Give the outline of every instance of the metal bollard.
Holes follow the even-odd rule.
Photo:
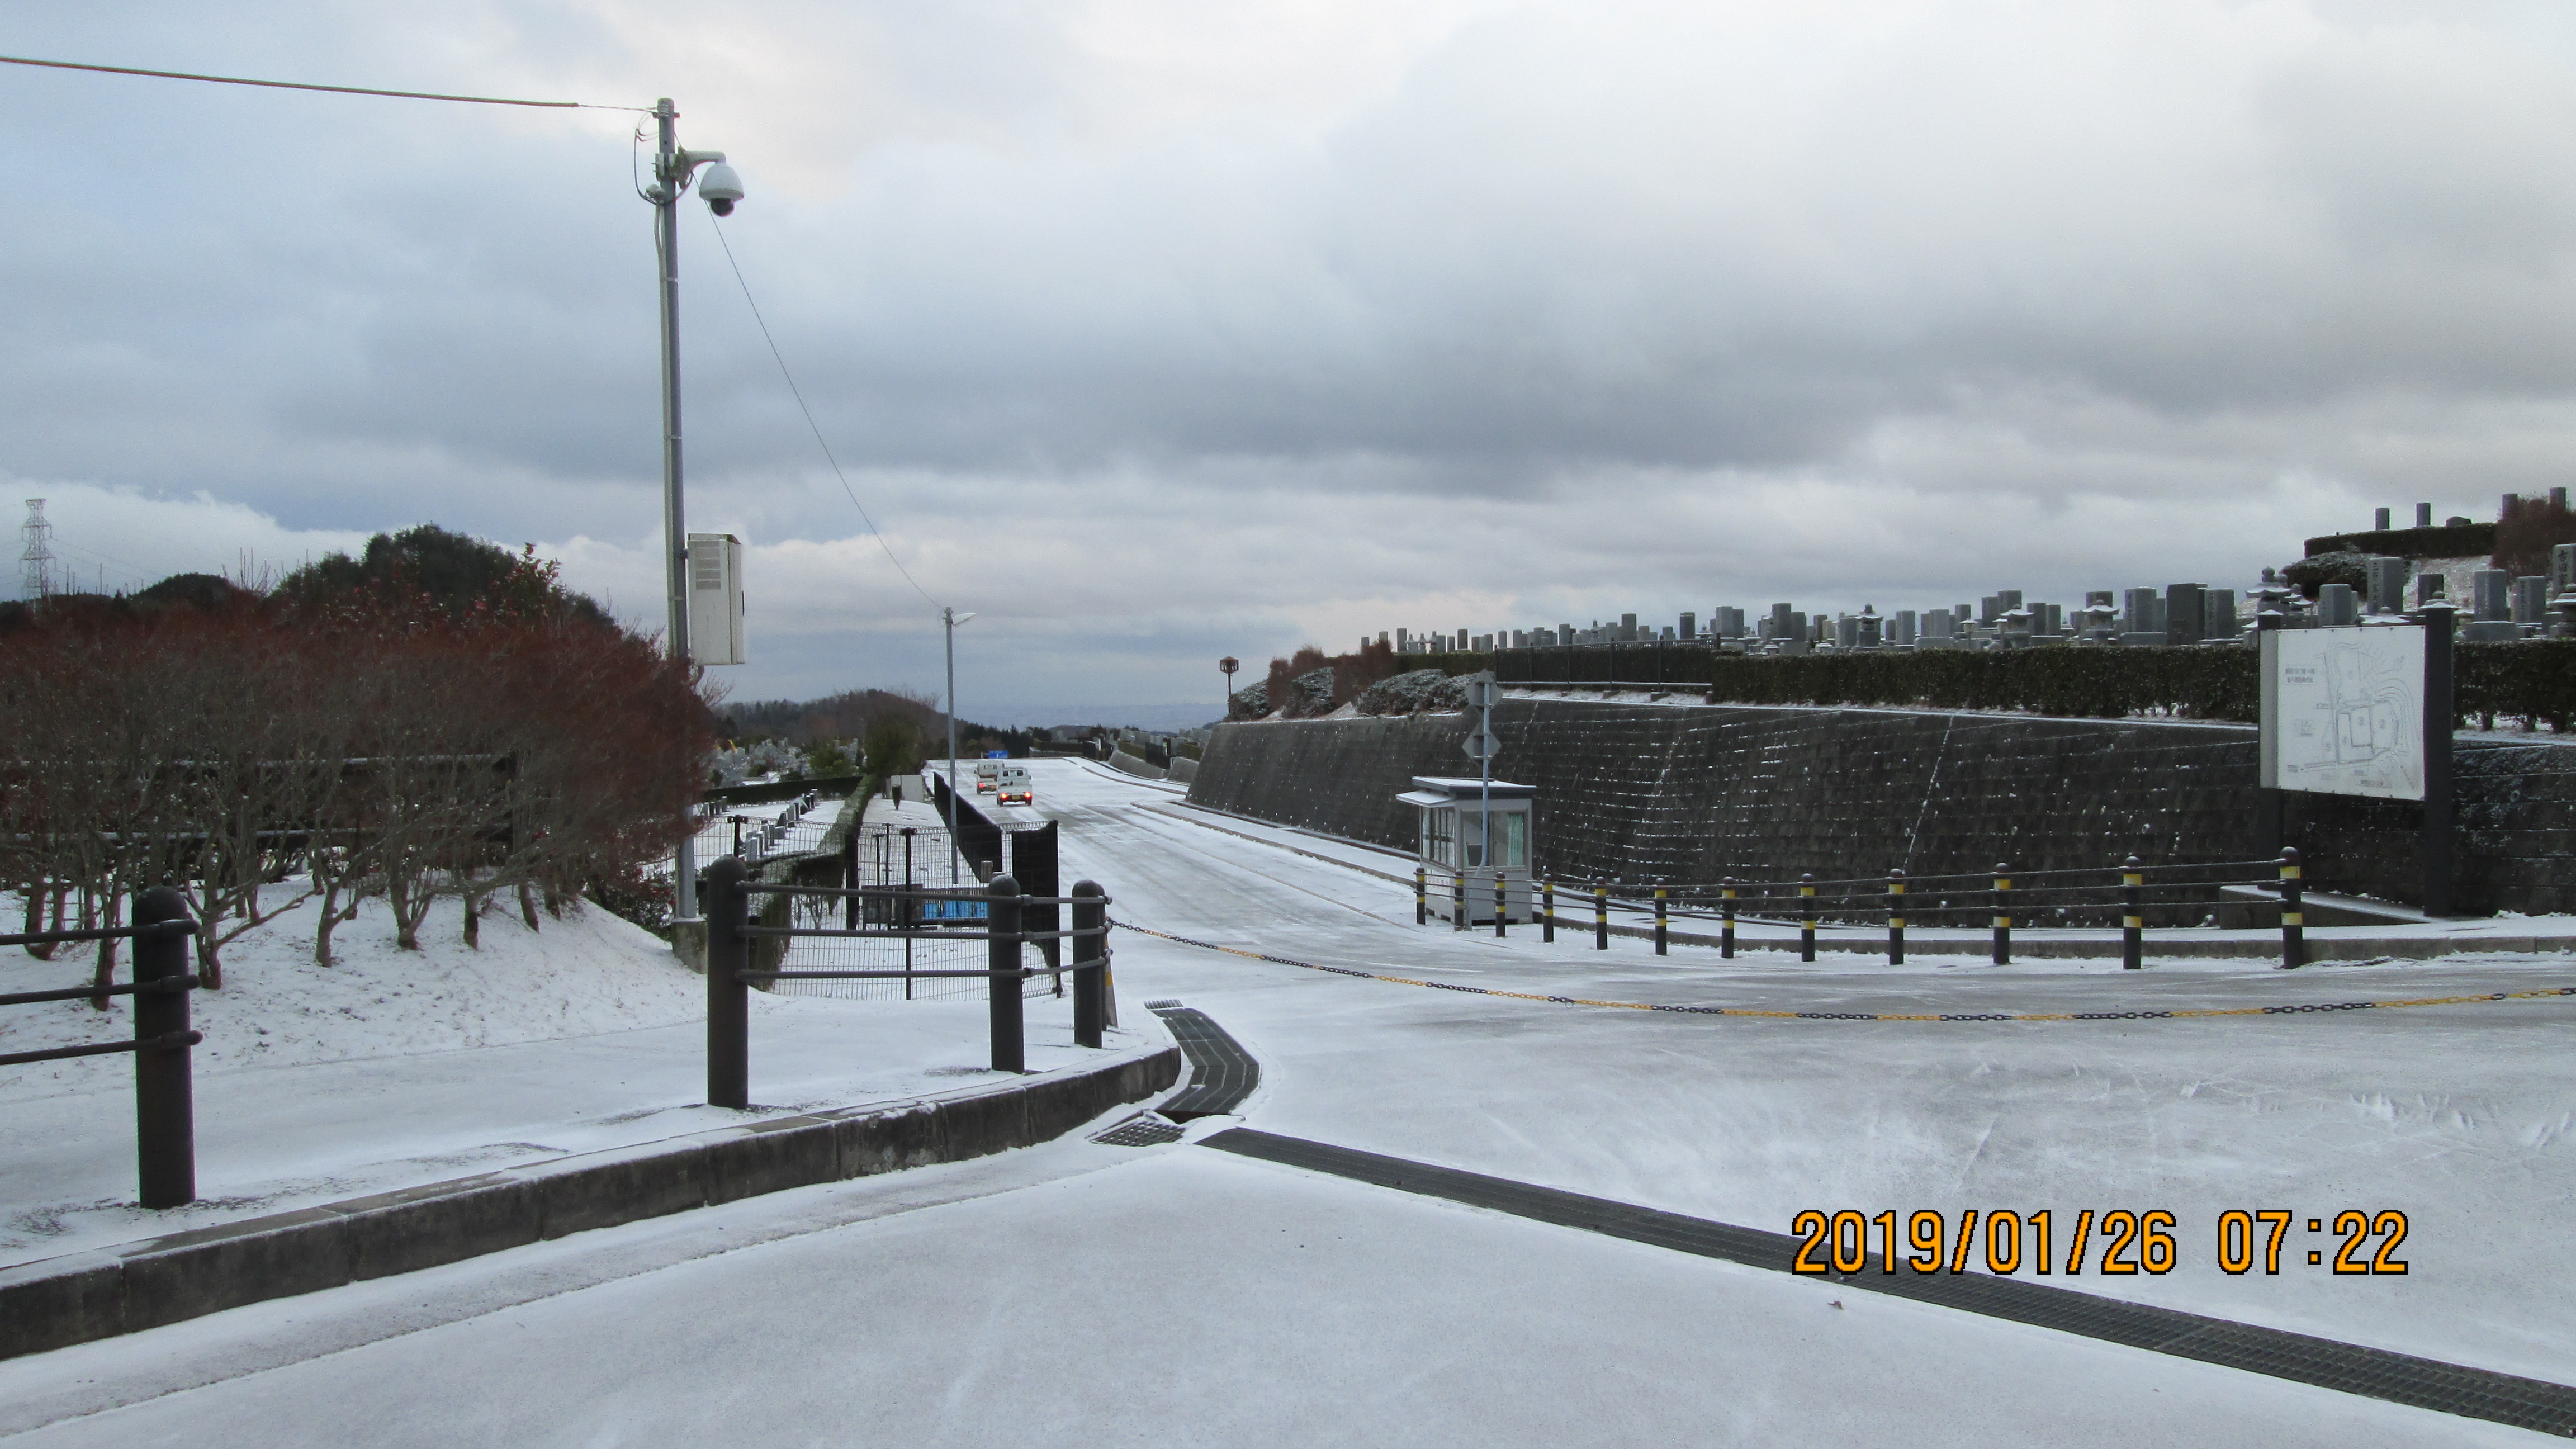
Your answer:
[[[1661,956],[1668,954],[1667,891],[1662,887],[1657,887],[1654,892],[1654,953]]]
[[[2011,885],[2008,862],[1998,862],[1994,869],[1994,914],[1992,918],[1993,932],[1993,965],[2009,964],[2011,918],[2009,912],[2009,892]]]
[[[1556,921],[1554,892],[1552,882],[1542,883],[1542,924],[1543,942],[1552,944],[1555,938]]]
[[[1020,887],[1013,876],[996,873],[987,879],[988,984],[992,1070],[1017,1074],[1025,1071],[1020,930],[1021,922]]]
[[[2123,968],[2130,970],[2143,969],[2143,925],[2142,902],[2143,872],[2139,858],[2132,855],[2125,859],[2122,875],[2123,907]]]
[[[1103,890],[1094,881],[1078,881],[1071,889],[1070,925],[1073,932],[1070,955],[1074,978],[1073,1009],[1076,1045],[1096,1049],[1103,1045],[1104,1013],[1104,981],[1107,958]]]
[[[1505,875],[1498,871],[1494,878],[1495,921],[1494,933],[1497,938],[1505,938],[1506,932],[1508,902]]]
[[[739,856],[727,856],[707,866],[698,877],[704,893],[708,995],[707,1038],[707,1104],[740,1110],[748,1108],[747,985],[740,973],[749,968],[749,939],[741,933],[748,925],[747,894],[741,889],[746,870]]]
[[[1801,961],[1812,963],[1816,958],[1816,918],[1814,904],[1816,892],[1813,873],[1806,873],[1801,876],[1799,891],[1801,899]]]
[[[1890,965],[1903,965],[1905,961],[1905,920],[1904,913],[1905,873],[1900,869],[1892,869],[1888,875],[1888,959]]]
[[[168,982],[155,991],[138,990],[133,998],[136,1042],[152,1042],[134,1052],[139,1202],[150,1209],[182,1206],[195,1201],[191,1046],[202,1038],[190,1028],[189,961],[193,932],[175,930],[135,938],[133,968],[136,987]],[[133,903],[133,920],[137,926],[187,922],[187,907],[178,890],[164,886],[142,892]]]
[[[1596,950],[1606,950],[1608,941],[1608,914],[1606,889],[1596,887],[1594,893]]]
[[[1427,924],[1427,873],[1425,868],[1418,866],[1414,876],[1415,891],[1416,923],[1418,927]]]
[[[1465,877],[1463,872],[1453,873],[1453,931],[1463,932],[1468,929]]]
[[[2280,872],[2282,903],[2280,919],[2284,969],[2291,969],[2305,965],[2304,942],[2303,886],[2300,852],[2293,848],[2284,848],[2280,858]]]
[[[1722,959],[1731,959],[1735,953],[1736,903],[1739,894],[1731,876],[1725,878],[1721,886],[1721,955]]]

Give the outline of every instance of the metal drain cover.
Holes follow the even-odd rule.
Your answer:
[[[1181,1007],[1182,1003],[1176,999],[1160,999],[1148,1001],[1144,1003],[1146,1009],[1157,1011],[1165,1009]]]
[[[1152,1114],[1140,1114],[1090,1139],[1097,1144],[1127,1147],[1137,1147],[1168,1144],[1180,1140],[1184,1134],[1180,1127]]]

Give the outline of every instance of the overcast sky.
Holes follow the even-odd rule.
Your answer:
[[[0,52],[133,66],[644,106],[675,96],[684,144],[729,152],[751,194],[724,232],[884,547],[870,536],[794,407],[698,203],[681,220],[691,525],[747,541],[752,665],[727,672],[740,699],[939,682],[938,603],[981,614],[959,634],[960,713],[994,720],[1086,704],[1216,701],[1220,653],[1249,660],[1398,627],[1488,629],[1715,607],[1898,608],[2190,580],[2243,588],[2314,534],[2365,526],[2374,505],[2492,519],[2499,494],[2576,482],[2576,11],[2563,3],[1563,0],[951,0],[947,3],[90,4],[14,7]],[[423,520],[542,550],[633,619],[659,623],[659,462],[651,210],[633,194],[633,116],[352,98],[0,66],[14,220],[0,243],[0,476],[48,508],[81,582],[132,586],[178,570],[268,571]]]

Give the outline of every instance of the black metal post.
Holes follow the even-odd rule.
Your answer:
[[[913,844],[916,827],[901,827],[904,860],[903,883],[904,894],[897,897],[895,914],[898,925],[908,930],[918,925],[921,902],[910,893],[915,890]],[[903,939],[904,963],[904,993],[906,1001],[914,998],[914,940],[909,934]]]
[[[997,873],[987,879],[988,988],[990,1008],[991,1066],[996,1072],[1019,1073],[1025,1071],[1025,1057],[1021,977],[1021,921],[1020,888],[1013,876]]]
[[[708,1000],[707,1033],[707,1100],[710,1106],[748,1109],[748,985],[739,974],[749,968],[749,938],[740,933],[748,926],[748,898],[742,888],[746,870],[739,856],[727,856],[709,865],[698,874],[705,905]]]
[[[1608,940],[1608,896],[1605,888],[1596,887],[1594,893],[1596,949],[1606,951]]]
[[[1904,872],[1900,869],[1891,869],[1888,878],[1888,956],[1890,965],[1903,965],[1905,960]]]
[[[1074,978],[1074,1032],[1077,1046],[1101,1048],[1104,1027],[1104,980],[1107,956],[1106,937],[1101,933],[1105,928],[1105,908],[1099,902],[1104,893],[1096,883],[1086,880],[1075,883],[1070,893],[1074,900],[1069,916],[1074,936],[1071,954]]]
[[[2281,907],[2280,922],[2284,969],[2291,969],[2306,965],[2304,950],[2303,882],[2300,853],[2294,848],[2283,848],[2280,859]]]
[[[1427,924],[1427,872],[1425,868],[1418,866],[1414,878],[1415,889],[1416,925],[1421,926]]]
[[[1494,933],[1497,938],[1506,937],[1507,911],[1507,895],[1506,876],[1498,871],[1494,878],[1494,891],[1496,912]]]
[[[2423,913],[2436,919],[2452,914],[2454,878],[2453,821],[2453,732],[2456,721],[2453,659],[2454,609],[2438,598],[2421,611],[2425,632],[2425,662],[2423,735],[2425,755],[2423,818],[2421,840]]]
[[[843,886],[852,893],[845,898],[845,929],[856,930],[860,925],[860,899],[856,892],[860,886],[859,849],[858,845],[859,833],[855,825],[844,837],[842,845],[843,867]]]
[[[1816,893],[1813,873],[1802,874],[1799,886],[1801,901],[1801,961],[1811,963],[1816,959],[1816,918],[1814,900]]]
[[[1721,906],[1722,916],[1721,939],[1721,959],[1731,959],[1735,953],[1735,937],[1737,889],[1730,875],[1721,885]]]
[[[2009,893],[2011,882],[2007,873],[2010,868],[2008,862],[1998,862],[1994,869],[1994,883],[1993,946],[1992,959],[1994,965],[2009,964],[2011,919],[2009,912]]]
[[[1656,887],[1654,893],[1654,951],[1658,956],[1668,955],[1667,890],[1663,887]]]
[[[195,1201],[191,1044],[199,1038],[189,1027],[190,1003],[186,983],[193,932],[171,931],[134,940],[134,980],[138,987],[167,981],[163,990],[134,994],[134,1017],[137,1042],[156,1042],[135,1051],[139,1202],[147,1209],[177,1207]],[[177,890],[164,886],[142,892],[133,903],[133,921],[138,926],[187,921],[186,901]]]
[[[2132,855],[2125,859],[2122,875],[2123,907],[2123,968],[2131,970],[2143,969],[2143,928],[2142,899],[2143,873],[2139,858]]]
[[[1452,894],[1453,916],[1453,931],[1462,932],[1468,930],[1466,889],[1464,872],[1460,870],[1453,872],[1453,890]]]
[[[1552,944],[1555,938],[1556,921],[1554,892],[1552,882],[1542,883],[1542,926],[1543,942]]]

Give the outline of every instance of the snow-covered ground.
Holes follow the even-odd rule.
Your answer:
[[[38,1443],[619,1442],[1238,1442],[1912,1444],[2490,1444],[2532,1435],[1253,1164],[1187,1145],[1123,1151],[1073,1141],[950,1169],[793,1192],[1,1365],[0,1426],[59,1420]],[[2165,1208],[2180,1219],[2172,1273],[2047,1282],[2564,1382],[2576,1379],[2576,1273],[2562,1249],[2576,1162],[2576,997],[2371,1011],[2091,1022],[1790,1020],[1674,1015],[1425,990],[1229,956],[1128,932],[1114,938],[1121,1005],[1170,996],[1207,1011],[1262,1061],[1253,1126],[1784,1232],[1798,1209],[2052,1211]],[[1408,888],[1315,856],[1388,863],[1309,836],[1197,819],[1166,792],[1063,762],[1037,763],[1038,813],[1063,820],[1066,877],[1100,880],[1122,921],[1281,956],[1442,982],[1597,999],[1819,1011],[1975,1013],[2281,1006],[2576,986],[2576,959],[2501,955],[2287,972],[2225,960],[2125,974],[2100,964],[1928,956],[1900,971],[1863,958],[1718,960],[1714,952],[1415,928]],[[2227,1276],[2213,1262],[2215,1216],[2227,1208],[2409,1213],[2405,1276],[2339,1277],[2303,1259],[2336,1239],[2295,1230],[2279,1275]]]
[[[192,1052],[200,1203],[157,1214],[136,1208],[131,1057],[118,1054],[0,1069],[0,1266],[549,1158],[646,1142],[746,1120],[745,1115],[704,1106],[705,979],[677,963],[666,943],[592,905],[528,931],[512,908],[485,915],[479,950],[462,943],[460,907],[441,901],[416,952],[396,949],[391,916],[374,900],[335,934],[333,967],[312,964],[313,906],[290,911],[224,948],[225,988],[192,994],[192,1020],[206,1040]],[[752,993],[753,1115],[919,1098],[989,1086],[987,1010],[978,992],[941,992],[941,1000],[849,1000]],[[0,1052],[130,1037],[127,997],[105,1013],[74,1001],[0,1011]],[[1031,1069],[1052,1070],[1099,1058],[1072,1045],[1069,1001],[1034,995],[1025,1004]],[[87,950],[42,962],[11,949],[6,976],[16,990],[87,984]],[[1110,1044],[1136,1046],[1157,1039],[1150,1021]]]

